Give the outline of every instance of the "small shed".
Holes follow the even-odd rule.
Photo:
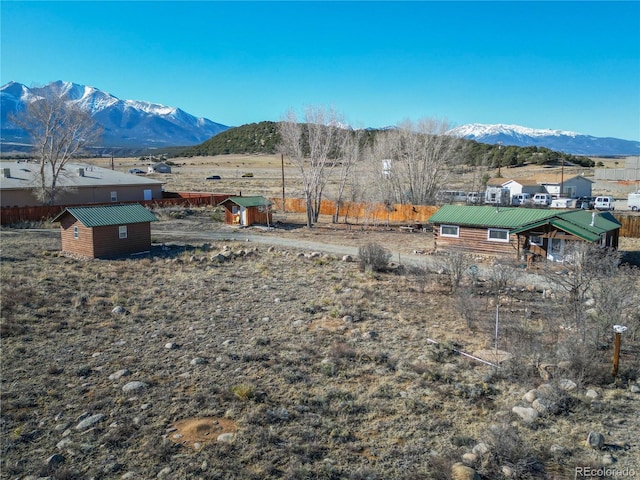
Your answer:
[[[61,229],[62,251],[68,253],[91,258],[110,258],[137,253],[150,252],[151,244],[151,233],[150,222],[157,221],[156,217],[148,210],[140,204],[124,204],[118,205],[79,207],[68,207],[52,220],[60,223]]]
[[[148,166],[148,173],[171,173],[172,170],[170,166],[165,163],[161,162],[160,162]]]
[[[272,224],[272,217],[271,206],[273,203],[268,199],[262,196],[235,196],[228,198],[219,204],[225,208],[225,223],[233,225],[248,226],[256,224],[264,224],[268,226]]]

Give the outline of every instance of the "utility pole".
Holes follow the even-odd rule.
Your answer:
[[[285,203],[285,186],[284,165],[284,156],[285,155],[281,154],[281,165],[282,185],[282,209],[283,213],[286,212]]]

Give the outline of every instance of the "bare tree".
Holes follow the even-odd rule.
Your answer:
[[[376,137],[372,155],[377,165],[378,177],[382,191],[386,191],[387,200],[397,203],[426,204],[430,203],[447,178],[458,156],[462,140],[448,135],[449,126],[447,122],[431,119],[422,119],[415,124],[410,121],[403,122],[398,128],[379,133]],[[388,161],[388,165],[382,167],[382,160]]]
[[[336,210],[333,221],[337,222],[339,216],[340,208],[345,192],[346,186],[352,179],[354,168],[361,156],[361,142],[363,135],[363,130],[355,130],[349,135],[347,135],[342,148],[342,154],[337,169],[337,176],[336,197],[335,201],[336,205]]]
[[[545,277],[559,292],[564,293],[564,304],[566,316],[581,335],[581,340],[585,343],[588,331],[587,318],[588,306],[586,302],[598,278],[602,278],[612,275],[617,268],[619,261],[619,256],[616,252],[599,247],[598,245],[575,241],[569,243],[566,249],[563,263],[559,272],[551,263],[542,273]]]
[[[317,222],[320,211],[321,202],[327,182],[343,147],[348,131],[342,127],[341,119],[334,110],[326,110],[322,107],[310,107],[306,109],[303,123],[299,123],[295,112],[291,110],[286,114],[286,118],[279,124],[281,140],[279,148],[299,170],[302,178],[303,193],[305,198],[307,218],[307,226],[311,228],[313,223]]]
[[[60,187],[58,181],[66,164],[74,157],[82,153],[86,147],[98,143],[101,136],[101,131],[89,113],[76,104],[67,101],[67,97],[51,94],[39,98],[27,105],[26,109],[12,117],[13,122],[27,131],[33,144],[34,153],[40,164],[38,181],[34,191],[37,198],[47,205],[53,205]]]

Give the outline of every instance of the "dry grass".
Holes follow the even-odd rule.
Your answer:
[[[449,478],[447,469],[480,441],[488,443],[493,452],[475,467],[488,478],[500,478],[502,465],[515,464],[521,478],[551,478],[549,472],[573,473],[573,466],[595,456],[583,446],[590,429],[606,431],[607,442],[620,465],[638,465],[638,396],[627,391],[625,383],[589,385],[602,393],[602,410],[593,410],[584,396],[586,385],[573,395],[572,408],[528,426],[518,422],[510,411],[526,391],[542,383],[525,352],[515,356],[520,363],[497,370],[456,354],[453,349],[469,352],[493,347],[493,305],[488,296],[478,302],[473,331],[456,311],[455,299],[435,273],[400,269],[372,274],[330,255],[310,259],[294,248],[222,241],[166,241],[170,251],[138,260],[80,261],[50,253],[60,245],[57,231],[2,230],[2,422],[1,479],[43,474],[43,464],[53,453],[63,455],[64,463],[45,472],[53,478],[116,478],[133,471],[136,478],[153,478],[167,466],[175,478]],[[547,311],[538,293],[516,288],[505,297],[504,322],[522,325],[515,333],[520,339],[524,326],[543,328]],[[230,443],[207,440],[219,430],[188,431],[184,442],[176,442],[174,427],[212,418],[235,433]],[[226,246],[233,252],[249,251],[225,263],[210,263],[207,257]],[[622,379],[638,376],[638,356],[624,356]],[[100,414],[106,417],[87,430],[76,430],[81,417]],[[128,394],[121,387],[132,381],[144,382],[147,387]],[[520,348],[505,328],[502,349]],[[387,232],[387,242],[422,236]],[[549,453],[555,443],[567,449],[561,458]],[[127,308],[125,316],[110,313],[116,304]],[[118,379],[111,375],[124,369],[128,373]],[[607,362],[611,352],[602,352],[602,362]],[[318,234],[326,241],[329,229]],[[193,230],[202,229],[202,217]]]
[[[163,221],[153,225],[154,254],[148,258],[82,262],[56,254],[61,244],[57,230],[3,230],[0,268],[2,357],[0,478],[123,478],[153,478],[332,479],[451,478],[449,468],[481,441],[491,448],[474,466],[487,479],[505,478],[502,467],[509,465],[519,478],[573,478],[575,465],[600,465],[605,454],[612,454],[621,468],[640,466],[638,396],[626,387],[639,376],[638,344],[626,336],[618,382],[605,379],[570,393],[564,410],[525,426],[510,412],[513,405],[523,405],[522,395],[542,383],[535,363],[556,362],[558,343],[571,338],[572,332],[559,329],[553,302],[533,289],[513,288],[480,278],[471,301],[454,296],[442,276],[425,268],[407,265],[380,272],[362,272],[357,262],[344,262],[331,253],[311,258],[289,243],[307,241],[357,248],[375,242],[395,253],[390,261],[402,264],[417,250],[431,249],[431,235],[332,224],[325,219],[313,230],[301,228],[258,233],[275,245],[228,240],[236,233],[216,223],[212,209],[177,215],[160,215]],[[237,191],[277,195],[281,190],[278,157],[220,157],[177,160],[186,164],[167,177],[167,190]],[[455,353],[492,350],[496,294],[490,289],[501,287],[502,312],[500,347],[513,357],[498,370]],[[583,445],[591,429],[605,433],[607,450],[595,453]],[[611,350],[591,351],[591,368],[609,372]],[[239,254],[227,263],[211,263],[208,258],[225,247]],[[82,418],[100,413],[106,417],[86,430],[76,429]],[[136,380],[147,386],[127,394],[121,387]],[[594,405],[584,394],[589,386],[600,394]],[[117,159],[117,168],[125,170],[139,161]],[[209,441],[221,432],[234,434],[231,441]],[[279,220],[300,225],[303,220],[290,213]],[[53,454],[63,455],[64,463],[44,465]],[[212,174],[224,177],[213,186],[201,178]],[[636,242],[623,239],[622,248],[640,250]],[[113,307],[122,305],[128,313],[114,316]],[[237,178],[244,170],[254,172],[254,178]]]

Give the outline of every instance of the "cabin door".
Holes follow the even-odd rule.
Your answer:
[[[240,219],[240,224],[246,226],[248,225],[247,213],[247,209],[245,207],[241,207],[240,213],[241,221]]]
[[[551,238],[549,248],[547,254],[547,259],[556,262],[563,262],[565,244],[563,239]]]

